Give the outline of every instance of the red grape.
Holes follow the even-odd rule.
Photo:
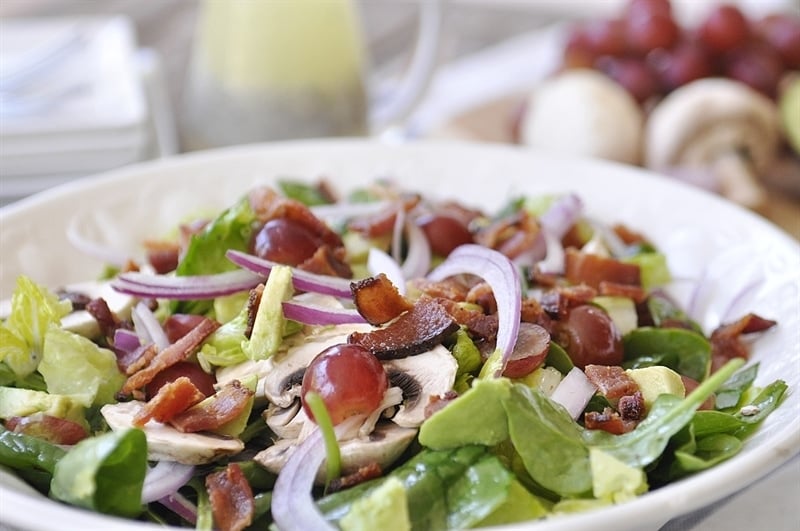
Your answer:
[[[283,218],[277,218],[267,222],[256,234],[254,238],[253,251],[259,257],[276,262],[293,266],[297,266],[313,255],[322,242],[310,229],[298,222]]]
[[[587,47],[597,56],[607,55],[618,56],[626,53],[626,44],[625,23],[621,20],[602,20],[602,19],[585,23],[583,30]]]
[[[733,5],[723,4],[713,8],[699,28],[699,36],[707,46],[713,50],[720,52],[730,51],[742,44],[749,38],[750,32],[748,21],[740,10]]]
[[[591,50],[585,33],[582,26],[575,26],[569,33],[565,44],[563,61],[565,68],[586,68],[590,67],[596,58],[596,54]]]
[[[165,332],[170,343],[174,343],[184,336],[203,321],[208,319],[202,315],[190,314],[173,314],[166,319],[163,325]]]
[[[447,256],[454,249],[460,245],[473,242],[473,236],[466,226],[458,220],[451,216],[445,215],[435,214],[421,218],[417,221],[425,234],[433,252],[440,256]]]
[[[659,14],[668,16],[672,16],[672,8],[670,0],[631,0],[626,7],[626,14],[628,17],[638,15],[642,13],[653,14]]]
[[[623,350],[621,336],[613,322],[606,312],[596,306],[588,305],[582,305],[571,309],[565,320],[556,323],[555,339],[567,352],[575,365],[582,369],[587,365],[620,365],[623,360]]]
[[[388,377],[382,365],[370,351],[357,345],[339,344],[327,348],[312,361],[305,372],[302,383],[301,396],[304,397],[310,391],[317,393],[323,401],[334,425],[353,415],[372,413],[379,405],[388,387]],[[310,419],[314,418],[310,409],[303,400],[303,407]]]
[[[760,21],[756,27],[756,31],[763,40],[779,54],[786,68],[800,68],[800,17],[785,14],[777,14],[766,17]]]
[[[621,59],[606,56],[597,61],[597,67],[612,79],[622,86],[640,103],[644,102],[658,93],[658,82],[655,74],[644,62],[634,59]]]
[[[711,67],[709,58],[702,49],[696,46],[686,44],[678,47],[673,50],[655,50],[648,55],[647,60],[657,74],[662,88],[666,91],[670,91],[697,79],[710,76],[713,72]]]
[[[628,17],[625,25],[627,42],[630,49],[643,55],[655,49],[672,47],[677,41],[680,35],[680,29],[672,17],[658,13],[634,12]]]
[[[517,342],[503,372],[504,376],[511,378],[521,378],[531,373],[544,363],[548,353],[550,344],[550,333],[539,325],[523,322],[520,326]]]
[[[203,371],[201,367],[195,363],[187,361],[181,361],[159,372],[146,387],[146,397],[149,399],[156,395],[159,389],[165,384],[173,381],[182,376],[188,377],[197,388],[201,392],[207,397],[215,393],[214,385],[216,379],[211,375]]]
[[[746,84],[764,94],[771,97],[775,96],[780,79],[783,72],[783,65],[777,52],[765,45],[753,44],[734,53],[727,62],[726,75],[731,78]]]

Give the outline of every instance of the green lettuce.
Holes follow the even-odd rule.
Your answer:
[[[16,287],[12,296],[10,316],[4,323],[0,323],[0,361],[11,369],[17,380],[23,380],[34,372],[38,367],[42,357],[46,334],[51,325],[60,325],[61,318],[72,311],[72,304],[69,300],[60,301],[56,295],[33,281],[28,277],[22,275],[17,278]]]
[[[126,378],[118,369],[116,357],[112,351],[99,347],[89,339],[56,326],[52,324],[46,333],[42,360],[39,366],[39,371],[44,378],[49,393],[79,397],[86,407],[106,404],[115,402],[115,395],[121,388]]]

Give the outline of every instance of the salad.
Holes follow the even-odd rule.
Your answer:
[[[579,196],[517,197],[497,212],[484,212],[452,200],[427,197],[388,181],[377,181],[340,199],[328,184],[283,180],[275,187],[255,187],[222,213],[187,220],[172,232],[144,242],[145,259],[119,258],[100,279],[54,291],[21,275],[0,329],[0,463],[54,500],[106,514],[197,529],[431,529],[470,528],[541,519],[623,503],[735,456],[743,441],[780,403],[788,386],[779,380],[762,387],[754,385],[758,364],[745,365],[750,339],[780,324],[756,313],[734,316],[707,332],[664,289],[672,280],[665,256],[635,227],[608,224],[588,217]]]

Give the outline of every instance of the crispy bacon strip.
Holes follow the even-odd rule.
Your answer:
[[[630,421],[638,421],[644,419],[646,412],[646,408],[643,396],[641,392],[637,390],[633,394],[620,397],[617,408],[623,420]]]
[[[130,376],[141,370],[152,362],[158,352],[158,347],[153,343],[143,345],[129,353],[124,353],[117,356],[117,363],[120,370],[128,376]]]
[[[331,480],[327,488],[327,492],[335,492],[355,486],[366,481],[380,477],[383,474],[379,463],[373,461],[365,465],[360,467],[354,472]]]
[[[559,286],[551,289],[543,293],[541,300],[541,306],[547,314],[557,319],[565,317],[572,308],[589,303],[597,294],[597,289],[584,284],[580,284],[573,286]]]
[[[129,394],[136,390],[140,389],[152,381],[155,376],[164,369],[186,359],[195,352],[206,338],[221,325],[212,319],[205,319],[178,341],[159,351],[148,365],[130,376],[122,387],[121,393],[125,395]]]
[[[101,334],[109,343],[113,343],[113,340],[116,330],[125,326],[118,317],[109,307],[104,298],[97,298],[88,301],[85,305],[85,310],[96,320]]]
[[[641,279],[640,266],[633,264],[629,264],[621,261],[592,254],[581,252],[573,248],[567,248],[565,258],[565,277],[573,284],[585,284],[597,289],[602,281],[610,282],[627,285],[641,286]]]
[[[584,424],[587,429],[595,430],[600,429],[616,435],[620,435],[633,430],[637,426],[637,421],[626,420],[616,411],[611,408],[606,407],[603,412],[589,411],[584,416]]]
[[[397,317],[401,314],[412,309],[413,304],[400,294],[396,286],[381,272],[376,276],[370,277],[351,283],[351,291],[357,311],[371,324],[377,326],[388,322]]]
[[[711,372],[714,372],[732,358],[749,358],[749,352],[746,346],[740,339],[740,335],[765,331],[778,323],[775,321],[763,318],[753,313],[749,313],[738,320],[731,323],[721,325],[713,331],[710,338],[712,350],[712,361]]]
[[[446,299],[437,299],[437,301],[453,318],[457,323],[466,327],[470,334],[486,341],[495,342],[498,329],[498,318],[496,314],[491,315],[487,315],[478,309],[473,309],[462,304]]]
[[[164,424],[180,413],[200,402],[205,398],[205,394],[200,391],[188,377],[183,376],[161,386],[155,396],[151,399],[138,411],[133,420],[134,426],[144,426],[151,418]]]
[[[411,288],[436,299],[445,299],[457,302],[464,302],[469,291],[468,287],[454,278],[450,278],[440,281],[435,282],[424,278],[410,279],[410,284]]]
[[[540,228],[535,217],[531,216],[524,210],[520,210],[512,215],[494,222],[490,225],[477,231],[474,238],[475,242],[494,249],[513,259],[533,250],[537,244]]]
[[[345,258],[346,253],[343,247],[331,248],[329,245],[325,244],[317,248],[313,255],[298,265],[298,268],[312,273],[339,277],[344,278],[352,278],[353,274],[351,269]]]
[[[223,531],[241,531],[252,524],[255,514],[255,503],[252,490],[239,465],[231,462],[224,470],[212,473],[207,476],[205,482],[209,497],[213,518],[217,528]]]
[[[249,399],[254,393],[250,390],[242,386],[238,380],[233,380],[213,395],[213,399],[199,404],[176,415],[169,423],[179,430],[185,433],[214,430],[234,419],[246,409]]]
[[[418,300],[410,310],[385,327],[366,333],[352,332],[348,338],[348,343],[359,345],[369,350],[378,358],[382,360],[402,358],[425,352],[441,342],[458,329],[458,324],[444,309],[439,303],[428,297],[423,297]]]
[[[600,295],[615,296],[630,298],[637,304],[644,302],[647,298],[648,294],[641,286],[637,286],[606,281],[600,281],[598,289]]]

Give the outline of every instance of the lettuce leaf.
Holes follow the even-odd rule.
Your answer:
[[[0,360],[12,370],[18,380],[22,380],[36,370],[41,360],[46,333],[51,325],[60,325],[61,318],[72,311],[72,304],[69,300],[60,301],[55,294],[32,281],[29,277],[22,275],[17,278],[17,283],[12,298],[10,315],[5,323],[0,324]]]
[[[102,405],[115,402],[115,394],[121,389],[126,377],[119,371],[114,353],[107,349],[101,348],[88,339],[52,324],[46,333],[42,360],[38,367],[47,385],[48,393],[61,394],[80,398],[85,407]]]

